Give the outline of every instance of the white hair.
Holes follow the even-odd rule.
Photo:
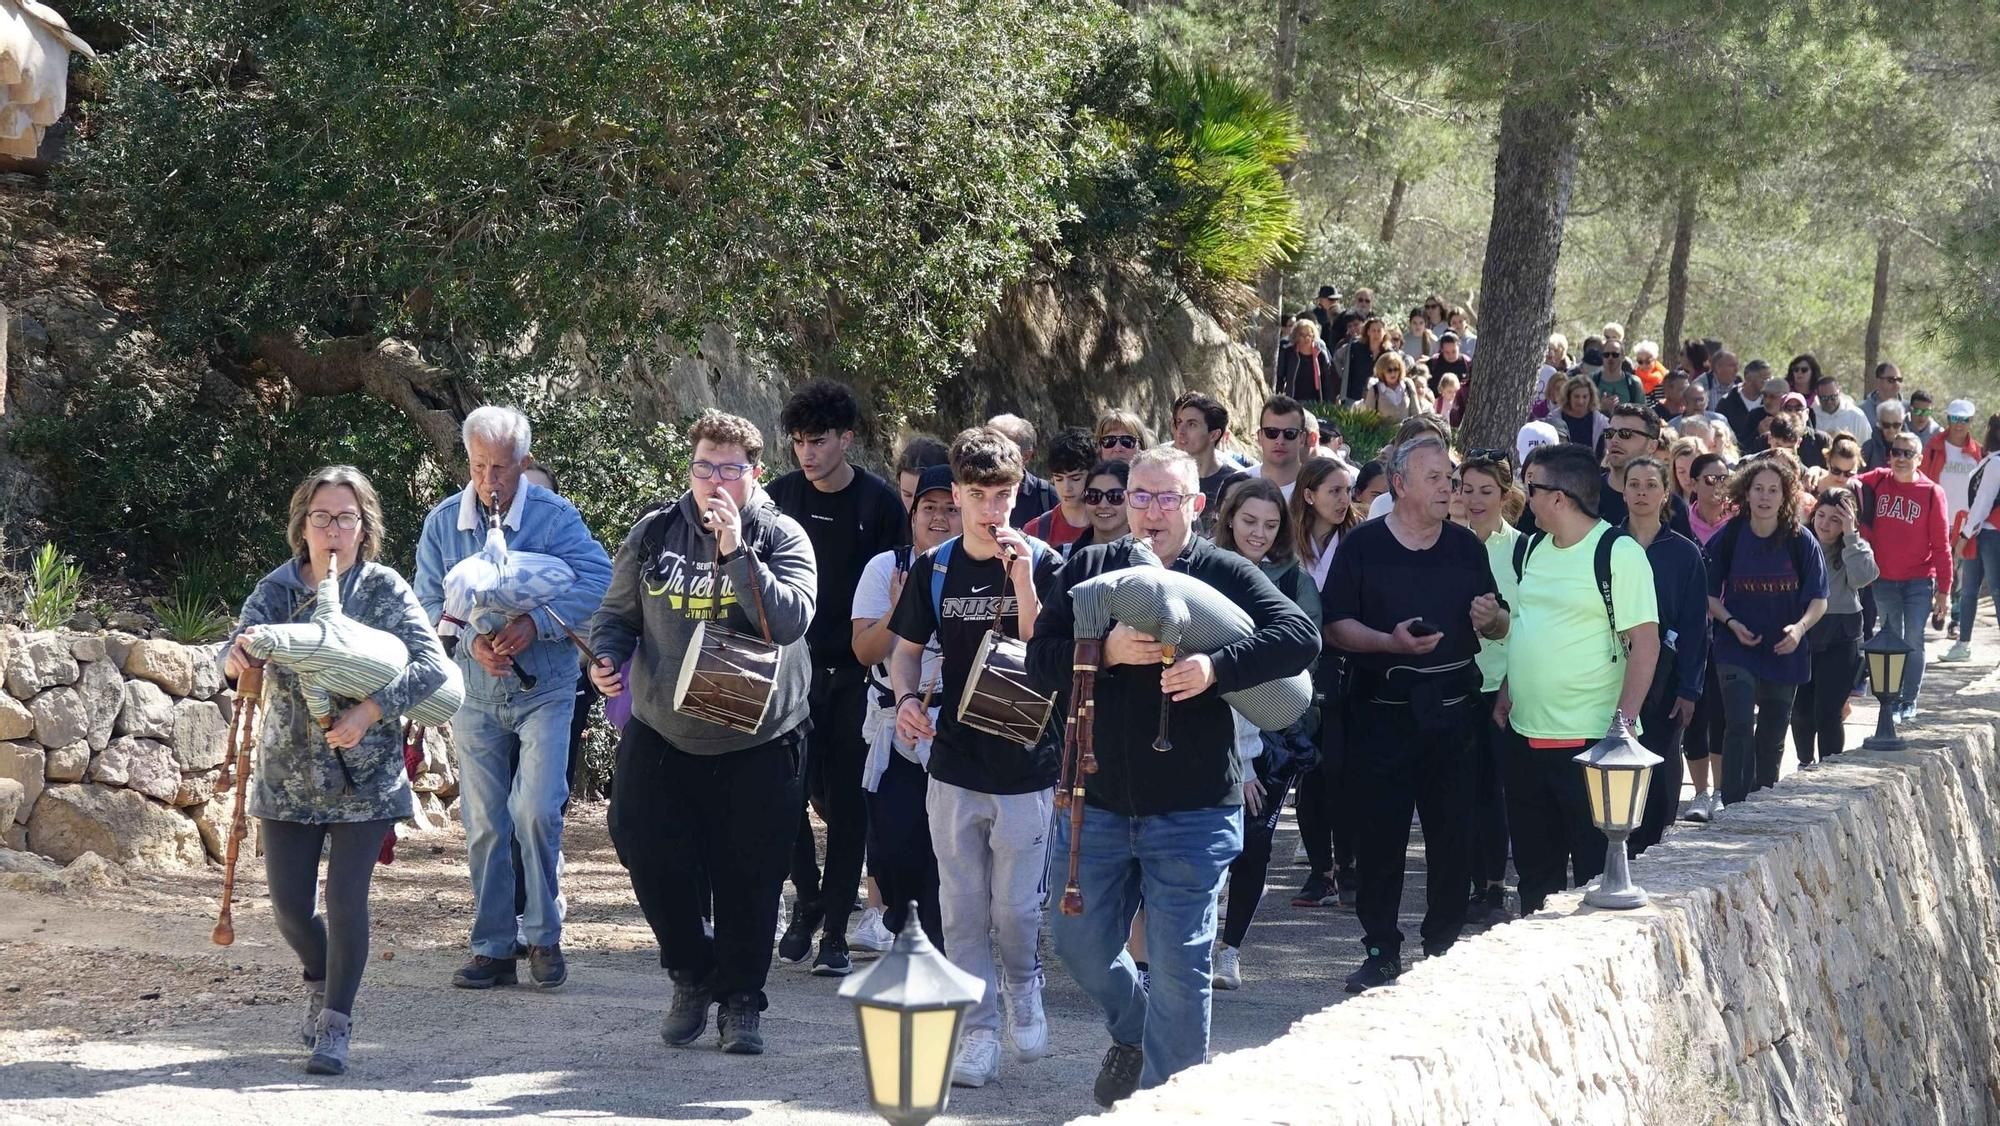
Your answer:
[[[473,440],[496,444],[505,442],[517,462],[528,456],[531,448],[532,430],[528,419],[522,412],[511,407],[484,405],[473,410],[464,420],[461,431],[462,441],[469,454]]]
[[[1176,475],[1184,484],[1193,489],[1199,489],[1199,467],[1191,456],[1173,446],[1161,446],[1141,451],[1131,462],[1131,472],[1135,472],[1142,467],[1157,465]]]
[[[1642,355],[1655,359],[1660,358],[1660,346],[1657,342],[1649,340],[1642,340],[1635,345],[1632,351],[1635,358]]]
[[[1877,411],[1878,420],[1885,415],[1891,416],[1893,420],[1901,420],[1906,417],[1906,409],[1902,400],[1890,399],[1882,401],[1878,406]]]

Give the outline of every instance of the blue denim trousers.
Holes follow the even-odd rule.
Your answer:
[[[558,945],[563,913],[558,877],[564,804],[568,796],[568,752],[574,692],[565,684],[560,689],[500,702],[468,700],[453,721],[460,780],[460,815],[466,831],[475,908],[470,945],[473,953],[498,958],[513,958],[517,933],[512,846],[518,841],[527,896],[518,929],[529,945]]]
[[[1925,667],[1924,632],[1934,599],[1935,579],[1927,576],[1919,579],[1897,581],[1879,580],[1871,585],[1876,592],[1881,631],[1894,633],[1910,647],[1912,652],[1907,664],[1901,703],[1908,706],[1915,703]]]
[[[1136,817],[1086,807],[1077,876],[1086,907],[1080,916],[1051,914],[1054,948],[1072,977],[1106,1014],[1107,1030],[1117,1043],[1144,1047],[1141,1087],[1156,1087],[1175,1073],[1205,1061],[1209,1040],[1211,1008],[1211,952],[1217,929],[1217,897],[1225,872],[1243,847],[1242,807],[1223,806]],[[1143,897],[1151,992],[1141,990],[1135,964],[1125,948],[1128,932]],[[1069,816],[1058,813],[1052,863],[1066,864],[1071,836]]]
[[[1956,613],[1960,640],[1969,643],[1977,614],[1978,601],[1982,586],[1995,597],[1996,620],[2000,620],[2000,531],[1982,526],[1976,538],[1977,550],[1974,558],[1954,557],[1953,563],[1961,577]]]

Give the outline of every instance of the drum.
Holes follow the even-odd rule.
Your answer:
[[[956,715],[961,724],[1024,746],[1033,746],[1041,740],[1054,704],[1051,697],[1034,692],[1028,685],[1025,642],[989,630],[978,651],[966,681]]]
[[[697,624],[677,679],[673,701],[675,711],[747,734],[756,733],[764,722],[774,689],[781,649],[756,636],[740,633],[711,621]]]

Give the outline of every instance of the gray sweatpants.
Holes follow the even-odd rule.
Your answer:
[[[998,1031],[1000,1027],[994,947],[996,943],[1006,982],[1019,988],[1040,983],[1039,931],[1046,888],[1048,838],[1053,810],[1053,789],[1014,795],[992,795],[958,787],[932,779],[928,783],[927,810],[940,879],[940,902],[946,949],[953,965],[986,981],[985,993],[967,1017],[967,1031]]]

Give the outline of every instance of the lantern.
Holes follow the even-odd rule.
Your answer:
[[[1878,700],[1878,724],[1876,733],[1864,741],[1863,748],[1870,750],[1902,750],[1906,744],[1896,731],[1894,721],[1897,704],[1901,698],[1911,649],[1894,631],[1882,630],[1863,647],[1871,693]]]
[[[871,1105],[878,1115],[899,1126],[920,1126],[945,1109],[965,1012],[982,997],[986,982],[955,967],[933,947],[921,930],[917,903],[909,903],[904,926],[887,954],[840,986],[839,995],[854,1002]]]
[[[1664,760],[1641,745],[1622,716],[1615,717],[1613,729],[1601,740],[1572,760],[1583,766],[1593,824],[1608,837],[1606,865],[1600,881],[1585,892],[1584,903],[1601,908],[1626,909],[1644,906],[1648,901],[1645,891],[1631,883],[1625,841],[1643,819],[1652,768]]]

